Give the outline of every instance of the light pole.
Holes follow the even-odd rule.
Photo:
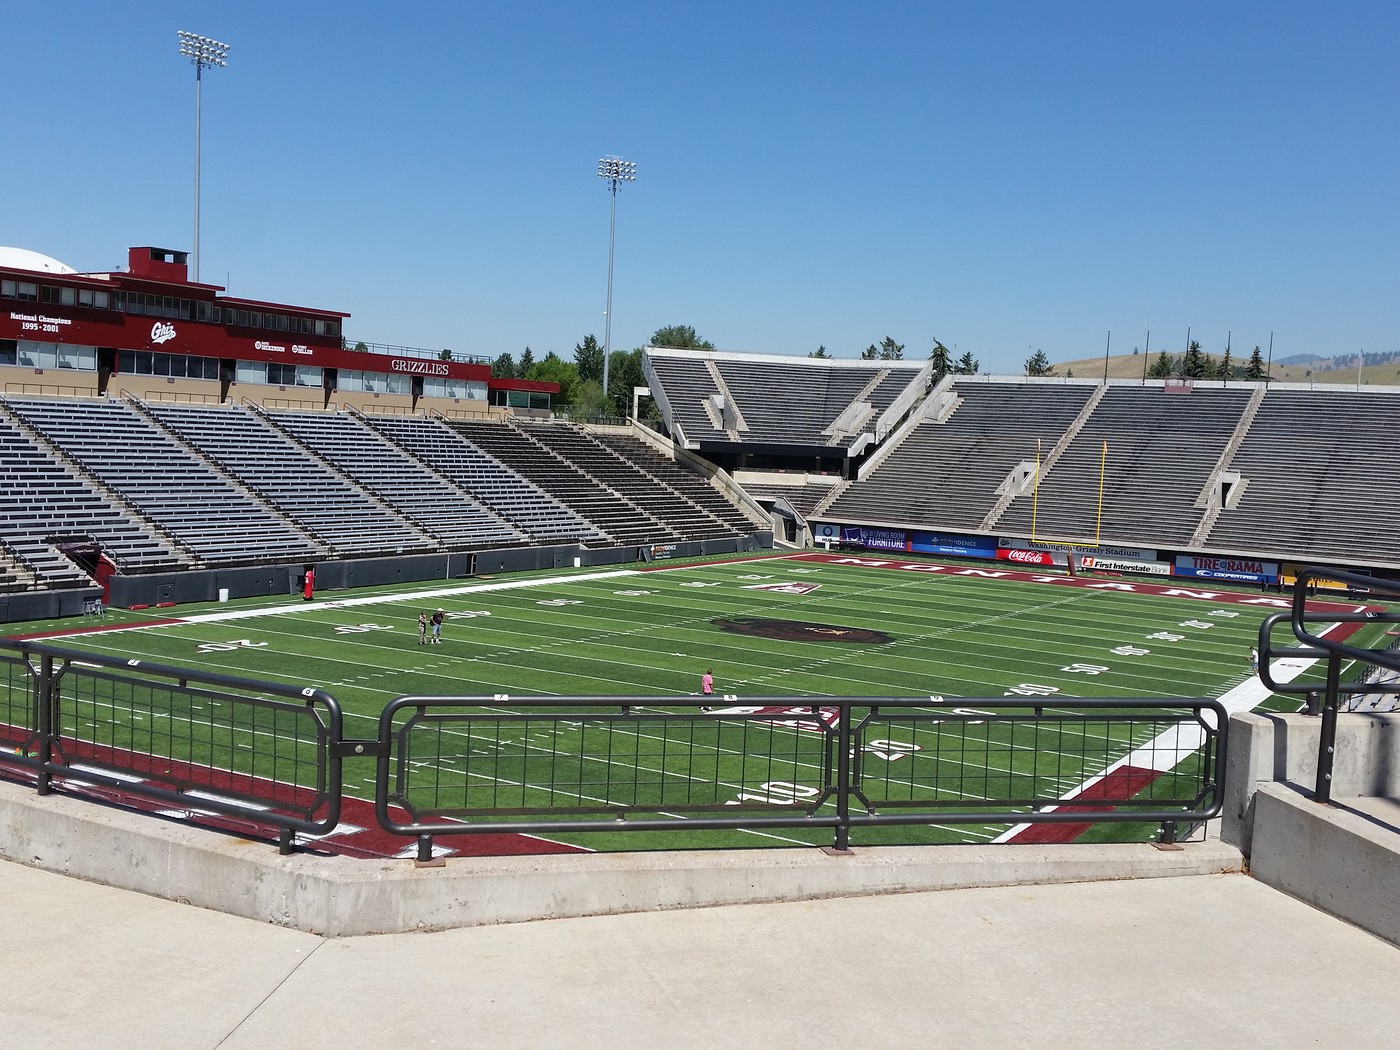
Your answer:
[[[195,141],[194,194],[193,281],[199,283],[200,199],[200,124],[202,69],[207,66],[214,67],[225,67],[229,45],[200,35],[184,31],[178,31],[180,55],[189,58],[196,69],[196,108]]]
[[[610,351],[610,332],[612,316],[612,297],[616,201],[619,184],[623,182],[634,182],[636,178],[636,164],[615,156],[606,156],[598,162],[598,176],[609,183],[611,199],[607,296],[603,372],[603,393],[608,398]]]

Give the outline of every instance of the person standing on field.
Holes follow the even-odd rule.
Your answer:
[[[701,690],[702,696],[708,700],[712,697],[714,684],[713,679],[712,669],[707,668],[701,678]],[[710,706],[703,706],[701,710],[706,711],[713,710]]]
[[[441,628],[444,618],[444,612],[440,607],[432,616],[430,621],[432,633],[432,644],[440,644],[441,638]]]
[[[428,613],[425,610],[420,612],[418,619],[418,631],[419,635],[418,644],[423,645],[427,644]]]

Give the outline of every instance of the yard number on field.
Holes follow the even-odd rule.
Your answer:
[[[241,648],[259,648],[268,646],[268,642],[257,642],[247,639],[239,639],[227,642],[220,642],[202,643],[197,647],[197,651],[202,653],[235,651]]]

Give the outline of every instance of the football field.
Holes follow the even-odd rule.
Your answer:
[[[980,697],[1227,699],[1227,709],[1297,709],[1295,698],[1270,697],[1251,672],[1248,657],[1262,619],[1286,605],[1286,597],[1242,589],[1203,588],[886,557],[805,553],[601,570],[559,571],[412,585],[390,590],[328,593],[315,599],[269,598],[166,610],[109,611],[105,619],[27,626],[59,646],[328,690],[341,703],[350,736],[370,736],[385,704],[402,695],[492,696],[497,710],[510,710],[510,697],[591,696],[695,697],[705,672],[713,672],[717,724],[728,725],[724,711],[753,713],[752,697],[786,698],[809,713],[766,706],[765,733],[810,738],[810,700],[823,697],[937,697],[970,718]],[[592,850],[823,842],[830,832],[817,830],[564,834],[558,838]],[[793,804],[801,785],[763,780],[739,751],[754,748],[751,722],[720,731],[707,746],[723,757],[716,781],[740,800]],[[518,739],[462,749],[462,755],[491,753],[498,773],[506,749],[520,749],[519,786],[528,798],[532,770],[546,770],[552,786],[567,739],[529,740],[527,724]],[[989,841],[1006,836],[1006,824],[864,828],[861,842]],[[1147,741],[1125,734],[1088,759],[1076,749],[1077,765],[1061,756],[1056,789],[1068,793]],[[890,732],[870,761],[930,762],[937,749]],[[369,763],[346,762],[347,794],[368,799],[374,773]],[[440,643],[419,644],[419,615],[443,611]],[[1148,837],[1154,829],[1141,825],[1102,825],[1085,837]]]

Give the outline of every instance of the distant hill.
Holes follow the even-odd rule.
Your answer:
[[[1273,361],[1272,377],[1275,381],[1297,383],[1355,384],[1357,380],[1356,358],[1321,358],[1314,355],[1291,355],[1289,359]],[[1364,357],[1360,380],[1363,385],[1400,386],[1400,352],[1368,353]],[[1107,377],[1120,379],[1143,378],[1145,366],[1149,370],[1158,358],[1158,350],[1147,355],[1137,354],[1110,356],[1107,360]],[[1054,363],[1055,375],[1095,379],[1105,376],[1105,358],[1099,357]],[[1232,356],[1232,360],[1240,369],[1248,363],[1249,354],[1248,350],[1240,357]],[[1171,356],[1180,359],[1180,353]]]

